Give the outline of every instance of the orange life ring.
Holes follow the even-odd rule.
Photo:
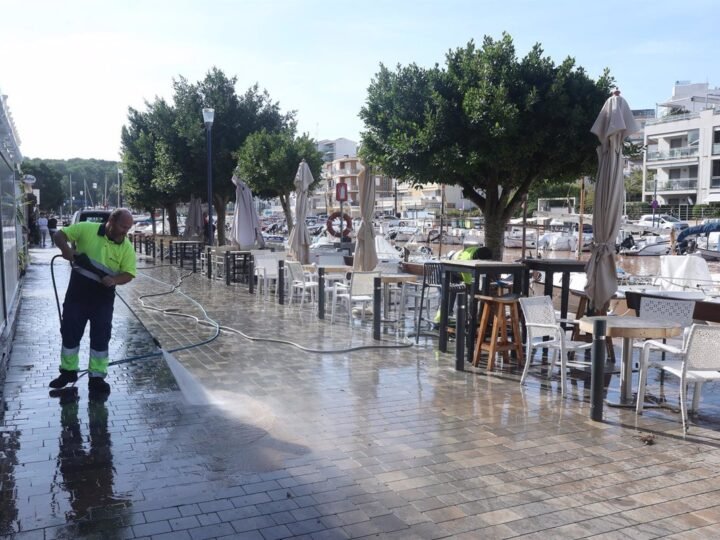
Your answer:
[[[352,220],[349,215],[344,213],[342,215],[338,210],[329,216],[326,223],[326,228],[328,233],[334,237],[338,238],[342,236],[348,236],[352,229]],[[335,229],[334,221],[342,216],[345,222],[345,227],[341,232]]]

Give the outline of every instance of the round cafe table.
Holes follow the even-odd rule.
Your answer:
[[[670,321],[661,321],[649,320],[638,317],[612,316],[596,316],[592,317],[584,317],[579,320],[580,331],[592,334],[595,320],[604,320],[607,325],[606,335],[610,337],[617,337],[622,338],[622,359],[620,387],[620,400],[618,404],[607,402],[612,406],[634,406],[632,399],[632,339],[659,339],[673,337],[682,333],[683,328],[680,324]]]

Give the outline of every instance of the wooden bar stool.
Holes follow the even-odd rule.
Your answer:
[[[522,337],[520,331],[519,304],[517,295],[493,296],[475,295],[476,300],[482,302],[482,313],[477,335],[473,360],[473,366],[478,365],[482,351],[486,351],[488,355],[487,371],[491,371],[494,367],[496,353],[502,353],[504,361],[510,363],[509,351],[515,351],[519,367],[523,364]],[[489,341],[486,341],[487,329],[492,320],[492,326]],[[512,333],[512,341],[508,336],[508,322]]]

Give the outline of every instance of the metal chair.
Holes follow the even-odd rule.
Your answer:
[[[687,392],[687,385],[693,383],[694,387],[691,410],[696,411],[699,403],[703,381],[720,380],[720,355],[717,350],[720,339],[720,326],[712,326],[695,324],[691,327],[683,347],[679,348],[656,341],[651,340],[644,343],[641,358],[639,383],[637,397],[636,414],[642,414],[643,410],[648,371],[650,367],[655,367],[680,379],[680,401],[683,429],[686,433],[688,429]],[[668,360],[659,362],[650,360],[650,353],[652,349],[657,349],[680,357],[680,360]]]
[[[423,265],[423,280],[418,294],[417,290],[406,292],[406,298],[414,298],[416,302],[415,309],[418,310],[415,327],[415,342],[419,343],[420,329],[423,319],[422,317],[425,301],[428,300],[428,306],[427,311],[430,312],[430,298],[440,298],[440,291],[442,284],[442,267],[441,263],[432,263],[428,262]]]
[[[520,298],[519,302],[523,313],[526,329],[526,359],[520,383],[524,384],[527,377],[535,349],[552,349],[553,353],[548,373],[551,374],[555,364],[556,353],[560,354],[561,393],[565,398],[566,390],[566,373],[568,367],[587,368],[591,363],[575,359],[570,362],[568,358],[570,352],[576,353],[592,348],[592,343],[570,340],[565,334],[566,330],[561,325],[562,321],[556,318],[555,310],[550,296],[537,296],[527,298]],[[550,340],[542,341],[546,338]]]

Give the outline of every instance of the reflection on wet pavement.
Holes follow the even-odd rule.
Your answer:
[[[495,538],[527,535],[572,538],[596,535],[647,537],[694,532],[697,537],[712,537],[720,523],[717,482],[720,471],[720,401],[716,386],[708,385],[689,436],[683,439],[678,414],[653,408],[637,420],[632,410],[608,409],[603,424],[589,421],[589,383],[574,379],[565,400],[561,399],[557,379],[531,375],[527,387],[521,387],[514,369],[503,368],[489,377],[482,369],[456,373],[453,354],[438,354],[430,337],[411,349],[315,354],[225,334],[208,345],[176,353],[176,357],[202,385],[212,405],[201,407],[188,404],[162,357],[111,367],[112,394],[106,402],[89,401],[86,378],[79,379],[76,390],[49,396],[47,383],[57,371],[59,340],[52,293],[48,291],[48,262],[41,260],[27,273],[16,339],[4,388],[6,405],[0,430],[0,534],[24,533],[17,538],[224,538]],[[247,295],[246,291],[193,275],[182,287],[207,308],[210,317],[250,335],[281,337],[312,347],[340,348],[372,342],[369,326],[321,323],[310,309],[282,307]],[[138,296],[162,289],[155,281],[140,278],[120,291],[167,350],[204,340],[212,333],[209,327],[139,307]],[[118,302],[110,355],[113,360],[154,350],[148,331]],[[651,378],[647,391],[670,404],[677,404],[677,385]],[[202,315],[193,303],[178,296],[153,298],[150,303]],[[173,267],[147,271],[172,284],[179,274]],[[656,433],[655,445],[645,447],[637,431]],[[396,341],[394,332],[383,335],[386,344]],[[617,380],[612,380],[609,393],[617,393]]]

